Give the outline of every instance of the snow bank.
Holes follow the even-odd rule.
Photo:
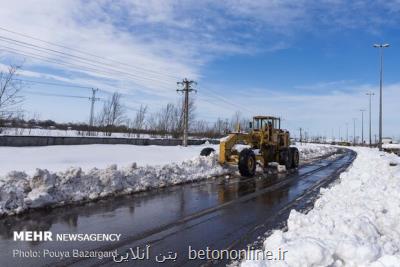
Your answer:
[[[385,148],[391,149],[395,148],[396,149],[400,149],[400,144],[382,144],[382,147]]]
[[[104,134],[106,133],[93,131],[91,136],[87,136],[87,131],[69,130],[50,129],[34,128],[13,128],[7,127],[9,128],[1,128],[0,136],[3,135],[28,136],[47,136],[70,137],[91,137],[114,138],[150,138],[148,139],[155,138],[172,138],[172,135],[157,135],[126,133],[117,133],[113,132],[110,136]]]
[[[0,147],[0,175],[4,175],[11,171],[16,170],[23,171],[30,175],[35,173],[36,168],[46,169],[53,172],[61,171],[71,167],[78,167],[85,171],[88,171],[93,168],[105,168],[112,164],[116,164],[120,166],[125,166],[130,164],[135,161],[138,166],[153,165],[163,165],[175,162],[180,162],[200,155],[200,151],[205,147],[212,147],[217,151],[218,145],[207,145],[185,147],[181,146],[154,146],[118,145],[83,145],[61,146],[25,147]]]
[[[0,169],[3,174],[0,178],[0,216],[18,213],[33,208],[61,205],[97,199],[111,195],[125,194],[198,180],[231,172],[232,171],[219,165],[215,154],[208,158],[198,156],[203,148],[209,146],[218,150],[216,145],[206,145],[200,146],[178,147],[154,146],[112,145],[61,146],[39,147],[0,147]],[[331,151],[325,148],[311,148],[307,145],[300,149],[300,156],[311,157],[313,152],[318,156]],[[118,169],[116,164],[109,165],[113,163],[130,167]]]
[[[217,155],[213,154],[209,157],[198,157],[178,163],[173,163],[162,166],[155,166],[137,167],[136,163],[132,164],[128,168],[118,169],[116,164],[104,169],[93,169],[85,173],[81,168],[71,168],[66,171],[56,173],[41,169],[37,169],[34,175],[30,176],[24,172],[13,171],[4,177],[0,179],[0,216],[5,215],[9,215],[22,212],[28,209],[33,208],[61,205],[96,199],[112,195],[116,195],[125,194],[157,188],[193,181],[227,173],[229,171],[221,167],[217,162]]]
[[[245,261],[240,265],[245,266],[327,266],[400,266],[400,158],[391,154],[381,153],[377,149],[359,148],[354,148],[358,155],[351,168],[347,172],[340,174],[340,182],[329,189],[322,189],[322,196],[316,201],[315,206],[308,214],[302,214],[293,210],[288,218],[288,231],[275,230],[265,241],[264,246],[265,250],[274,250],[281,248],[287,251],[285,261]]]
[[[337,151],[337,148],[333,146],[327,145],[314,144],[304,143],[296,143],[296,146],[299,150],[300,154],[300,158],[302,161],[306,161],[317,158],[323,156],[327,154],[334,153]]]

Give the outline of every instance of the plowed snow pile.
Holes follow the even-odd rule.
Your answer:
[[[210,145],[183,147],[142,146],[120,145],[89,145],[87,146],[54,146],[37,148],[33,147],[4,147],[0,149],[0,212],[0,216],[21,213],[27,209],[68,204],[97,199],[105,196],[125,194],[187,182],[224,174],[231,171],[221,167],[217,162],[217,155],[208,158],[198,156],[202,148]],[[317,146],[309,145],[299,146],[301,158],[307,159],[320,156],[336,150],[329,146]],[[130,166],[125,168],[119,168],[114,164],[107,168],[106,162],[117,163],[121,166]],[[212,145],[216,150],[218,146]]]
[[[213,155],[209,157],[198,157],[178,163],[172,163],[161,166],[154,166],[137,167],[135,163],[126,168],[118,169],[115,164],[105,169],[93,169],[86,172],[79,168],[71,168],[63,172],[52,172],[42,169],[37,169],[34,175],[30,176],[23,172],[13,171],[0,179],[0,216],[18,213],[31,208],[59,205],[97,199],[105,196],[123,194],[141,191],[207,178],[212,176],[221,175],[229,171],[221,167],[217,162],[217,156]]]
[[[323,156],[327,154],[333,153],[337,151],[337,148],[333,146],[327,145],[312,144],[304,143],[297,143],[296,146],[299,150],[300,154],[300,158],[302,161],[306,161]]]
[[[293,210],[288,220],[288,227],[287,231],[276,230],[265,240],[264,245],[265,250],[275,251],[279,248],[287,251],[285,261],[249,261],[242,262],[241,266],[380,266],[400,266],[400,158],[386,153],[382,153],[375,149],[361,148],[355,148],[358,155],[352,166],[348,171],[340,175],[340,181],[330,189],[324,189],[320,198],[316,201],[315,206],[308,214],[302,214]]]

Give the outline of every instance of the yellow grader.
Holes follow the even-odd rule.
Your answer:
[[[238,131],[230,134],[220,141],[219,163],[222,164],[238,165],[240,174],[245,177],[254,177],[256,170],[256,165],[259,164],[265,168],[272,162],[276,162],[281,165],[285,165],[286,169],[290,169],[297,168],[299,164],[299,150],[295,147],[290,147],[290,137],[289,132],[280,128],[281,123],[280,118],[269,116],[255,116],[249,124],[250,131],[246,133]],[[201,155],[207,156],[215,150],[212,148],[205,148],[201,151]]]

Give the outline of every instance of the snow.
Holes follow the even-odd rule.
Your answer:
[[[306,214],[292,210],[287,223],[287,231],[275,230],[264,242],[264,250],[276,251],[279,247],[287,251],[285,261],[274,261],[250,260],[242,262],[241,266],[247,267],[252,266],[387,266],[400,266],[400,158],[392,154],[380,152],[376,149],[364,148],[353,148],[358,154],[350,169],[340,175],[340,181],[328,189],[321,189],[321,196],[316,202],[314,208]]]
[[[200,146],[146,146],[124,145],[89,145],[33,147],[0,147],[0,216],[16,214],[34,208],[62,205],[92,200],[112,195],[126,194],[204,179],[231,173],[232,169],[221,167],[218,163],[218,155],[214,153],[209,157],[203,157],[199,156],[201,150],[206,147],[212,147],[218,152],[218,145],[205,144]],[[306,153],[307,157],[311,157],[311,153],[321,154],[331,150],[324,147],[316,148],[300,149],[301,153]]]
[[[0,147],[0,175],[4,175],[9,172],[15,170],[24,171],[31,176],[36,170],[36,168],[46,169],[53,172],[63,170],[72,167],[80,167],[82,170],[87,171],[94,167],[99,168],[105,168],[112,164],[116,164],[121,166],[128,165],[135,162],[140,166],[151,165],[163,165],[175,162],[180,162],[198,156],[204,147],[212,147],[218,151],[218,145],[213,145],[205,144],[207,145],[182,147],[183,146],[146,146],[124,145],[82,145],[60,146],[26,147]]]
[[[299,150],[300,155],[300,159],[303,161],[307,161],[323,156],[327,154],[334,153],[337,151],[337,148],[333,146],[329,145],[312,144],[308,143],[296,143],[296,145],[295,145]]]
[[[87,131],[67,130],[52,129],[34,128],[2,128],[0,135],[25,136],[48,136],[71,137],[100,137],[104,138],[108,137],[113,138],[173,138],[169,135],[164,136],[144,134],[139,134],[139,136],[135,134],[121,133],[114,133],[110,136],[106,136],[101,132],[92,132],[93,136],[86,136]]]
[[[112,132],[111,136],[107,136],[102,132],[92,132],[92,136],[88,136],[86,131],[81,131],[69,129],[69,130],[50,129],[38,128],[1,128],[0,136],[6,136],[4,135],[13,136],[43,136],[66,137],[83,137],[94,138],[98,137],[105,138],[135,138],[158,139],[173,139],[172,135],[160,135],[140,133],[141,134],[132,133],[128,133]],[[193,136],[189,136],[189,139],[204,140],[209,140],[210,138],[199,137]]]
[[[391,149],[395,148],[396,149],[400,149],[400,144],[382,144],[383,149],[384,148]]]
[[[16,214],[32,208],[60,205],[98,199],[108,196],[126,194],[142,191],[204,179],[228,173],[229,171],[220,166],[217,162],[217,155],[213,154],[209,157],[197,156],[191,159],[178,163],[171,163],[160,166],[148,166],[138,167],[135,162],[123,168],[117,168],[117,165],[112,165],[104,169],[100,169],[94,168],[88,171],[83,171],[80,167],[71,168],[61,172],[53,172],[43,169],[37,169],[33,175],[29,175],[24,172],[20,172],[14,171],[9,173],[4,177],[0,178],[0,216]]]

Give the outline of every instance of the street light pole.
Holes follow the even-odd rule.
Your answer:
[[[389,44],[374,44],[373,47],[378,48],[379,48],[380,52],[380,85],[379,112],[379,142],[378,146],[380,151],[382,151],[382,97],[383,77],[383,48],[385,48],[389,47]]]
[[[371,120],[371,104],[372,96],[376,95],[371,91],[365,94],[369,96],[369,146],[372,147],[372,136],[371,129],[372,125]]]
[[[362,116],[362,122],[361,126],[362,124],[361,135],[361,143],[363,146],[364,142],[364,125],[363,127],[364,123],[363,125],[364,119],[364,111],[365,111],[364,109],[360,109]]]
[[[356,118],[353,118],[353,144],[355,147],[356,143]]]
[[[346,142],[349,142],[349,133],[348,135],[349,131],[348,124],[346,121]]]

